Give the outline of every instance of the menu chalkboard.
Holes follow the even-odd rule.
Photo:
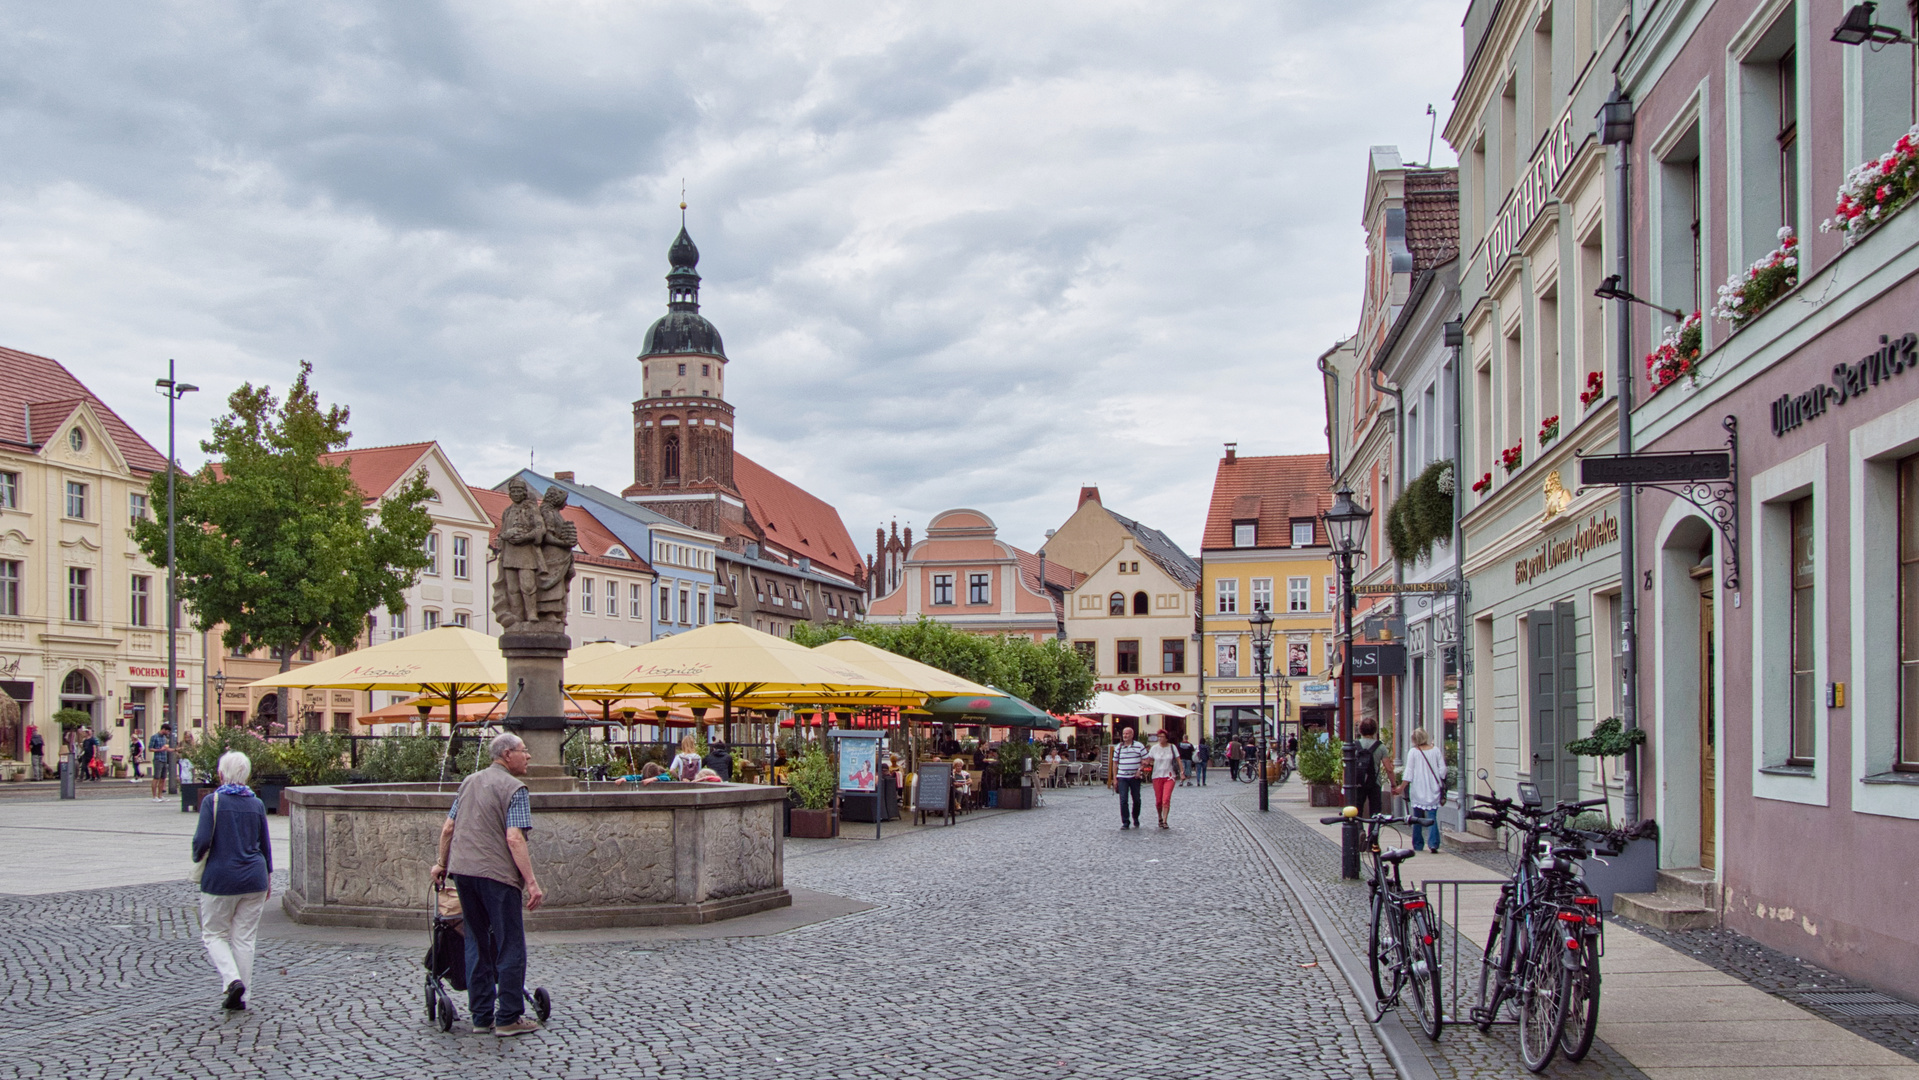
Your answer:
[[[949,763],[928,762],[921,765],[917,773],[918,781],[914,797],[913,808],[920,816],[930,812],[940,812],[950,821],[950,804],[953,765]]]

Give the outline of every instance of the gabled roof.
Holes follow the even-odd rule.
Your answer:
[[[417,465],[434,444],[430,442],[372,447],[359,447],[319,455],[321,463],[333,466],[344,465],[368,502],[377,501]]]
[[[0,346],[0,443],[23,447],[43,445],[53,437],[59,427],[83,401],[90,406],[132,470],[150,473],[165,470],[165,458],[56,360]]]
[[[802,556],[853,581],[862,568],[858,551],[835,508],[736,451],[734,455],[734,481],[755,520],[765,532],[767,541],[797,556]]]
[[[1202,577],[1200,565],[1164,533],[1118,514],[1111,515],[1131,534],[1137,546],[1164,571],[1186,588],[1196,588]]]
[[[569,492],[570,505],[588,502],[650,527],[662,527],[696,535],[712,535],[623,498],[619,494],[591,485],[559,480],[539,474],[529,469],[523,469],[513,475],[527,479],[542,491],[546,486],[557,485]],[[492,489],[497,493],[503,493],[510,478]]]
[[[1418,274],[1457,256],[1459,245],[1459,185],[1457,168],[1409,170],[1404,179],[1404,204],[1406,215],[1406,239],[1413,256],[1413,273]]]
[[[1332,503],[1326,454],[1241,457],[1219,461],[1201,546],[1203,551],[1233,549],[1233,523],[1250,518],[1258,523],[1259,548],[1290,547],[1291,519],[1310,517],[1315,519],[1315,544],[1328,543],[1318,515]]]
[[[608,530],[584,508],[570,503],[562,511],[562,515],[577,528],[577,540],[575,558],[576,565],[602,566],[636,572],[652,572],[652,568],[646,560],[631,552],[630,548]],[[489,520],[489,546],[496,544],[503,512],[511,503],[511,498],[500,492],[469,486],[469,491],[484,510]],[[616,547],[628,553],[624,558],[608,554]]]
[[[1076,587],[1089,576],[1053,561],[1046,562],[1046,583],[1067,591]],[[1039,573],[1039,555],[1013,547],[1020,569],[1022,581],[1028,589],[1036,592],[1040,590]]]

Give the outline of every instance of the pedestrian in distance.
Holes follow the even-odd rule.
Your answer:
[[[81,744],[78,772],[79,778],[89,780],[94,779],[93,766],[98,746],[98,740],[96,735],[93,731],[89,730]]]
[[[1151,774],[1159,829],[1169,829],[1168,816],[1174,787],[1184,778],[1184,769],[1179,747],[1173,743],[1169,734],[1163,729],[1156,733],[1156,741],[1148,753],[1151,763]]]
[[[711,771],[719,777],[721,782],[730,782],[733,774],[733,760],[730,749],[724,741],[714,740],[710,746],[709,752],[700,763],[700,767]],[[688,779],[697,779],[699,768],[695,768],[693,777],[689,775]]]
[[[1180,759],[1182,770],[1182,775],[1179,781],[1181,786],[1189,786],[1192,782],[1194,761],[1196,749],[1193,743],[1187,739],[1181,739],[1177,745],[1178,754]]]
[[[200,915],[203,945],[220,979],[226,1010],[243,1010],[254,963],[258,928],[269,895],[272,856],[265,804],[247,787],[252,763],[245,754],[229,750],[216,764],[221,784],[201,802],[199,820],[192,843],[194,862],[202,864],[200,880]]]
[[[1135,738],[1136,733],[1133,727],[1122,728],[1121,741],[1114,746],[1114,783],[1119,796],[1123,830],[1138,827],[1141,802],[1140,784],[1142,763],[1147,757],[1147,748]]]
[[[1244,755],[1244,750],[1236,735],[1229,739],[1225,752],[1231,778],[1234,782],[1238,781],[1241,762]]]
[[[37,726],[32,731],[30,742],[30,754],[33,765],[33,780],[39,780],[46,774],[46,766],[44,758],[45,748],[45,740]]]
[[[128,783],[138,784],[142,778],[140,773],[144,747],[144,739],[139,729],[135,728],[130,732],[128,758],[131,775]]]
[[[669,765],[668,772],[674,780],[691,781],[702,766],[702,760],[697,751],[697,743],[695,737],[689,734],[682,738],[679,751]]]
[[[1194,764],[1198,786],[1206,786],[1207,774],[1211,756],[1210,743],[1203,739],[1197,746],[1194,757]]]
[[[1440,833],[1437,821],[1438,810],[1444,798],[1444,783],[1448,767],[1443,751],[1434,748],[1426,728],[1416,728],[1410,734],[1412,746],[1407,752],[1401,775],[1402,781],[1395,790],[1395,795],[1405,795],[1410,805],[1413,849],[1419,851],[1428,848],[1436,854],[1440,849]]]
[[[150,793],[155,802],[165,801],[166,771],[172,766],[174,741],[170,723],[163,723],[160,728],[148,741],[148,749],[151,756],[151,780]]]
[[[1367,718],[1359,724],[1360,739],[1356,749],[1358,804],[1360,816],[1372,816],[1385,812],[1382,785],[1390,788],[1394,784],[1390,776],[1390,752],[1377,737],[1377,722]]]
[[[450,873],[466,920],[466,966],[470,1016],[475,1034],[489,1031],[497,1037],[512,1037],[539,1030],[539,1024],[524,1015],[526,950],[522,910],[538,910],[546,896],[533,871],[526,835],[533,828],[528,790],[523,781],[531,756],[520,737],[504,732],[489,743],[492,765],[463,779],[440,835],[438,858],[430,873],[436,890]]]

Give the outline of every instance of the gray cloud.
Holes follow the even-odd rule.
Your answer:
[[[164,403],[147,388],[170,355],[208,392],[182,409],[188,447],[240,380],[285,383],[300,358],[315,361],[324,396],[351,404],[359,443],[441,439],[471,482],[490,483],[528,458],[616,489],[630,480],[629,415],[642,333],[664,307],[664,258],[685,176],[708,313],[725,333],[742,449],[836,504],[857,539],[886,517],[921,523],[945,506],[975,505],[1027,547],[1070,512],[1079,483],[1099,482],[1109,504],[1195,545],[1220,441],[1237,439],[1246,453],[1308,452],[1324,447],[1314,358],[1355,322],[1363,261],[1358,220],[1368,144],[1398,142],[1409,159],[1424,154],[1426,102],[1444,107],[1459,69],[1457,3],[1061,4],[552,5],[527,3],[14,4],[0,15],[0,323],[5,344],[61,358],[156,442],[164,441]]]

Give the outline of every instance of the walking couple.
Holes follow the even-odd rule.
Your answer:
[[[1136,741],[1134,728],[1123,728],[1121,740],[1115,747],[1115,784],[1119,795],[1123,829],[1138,828],[1141,803],[1140,783],[1143,776],[1149,776],[1152,781],[1159,828],[1169,828],[1168,818],[1173,788],[1185,775],[1179,750],[1165,730],[1156,733],[1154,745],[1148,747]]]

